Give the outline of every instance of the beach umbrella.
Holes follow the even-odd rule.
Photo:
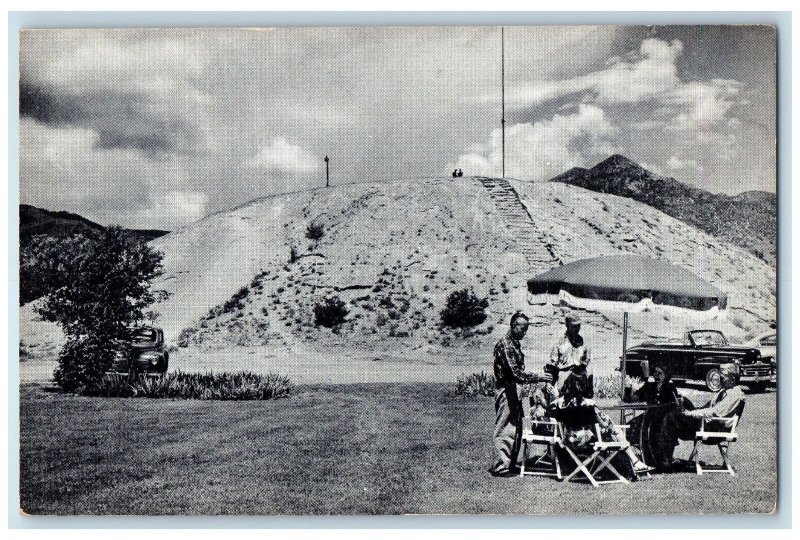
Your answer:
[[[704,319],[718,317],[727,307],[727,294],[683,268],[663,259],[649,258],[631,254],[624,254],[583,259],[554,268],[528,280],[529,303],[552,303],[557,299],[558,303],[581,309],[605,312],[623,312],[623,348],[621,371],[621,396],[624,396],[627,346],[628,313],[657,312],[683,315],[692,314]]]

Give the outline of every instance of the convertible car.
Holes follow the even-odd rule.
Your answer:
[[[717,392],[721,387],[720,365],[730,363],[737,364],[739,383],[747,385],[752,391],[762,391],[767,385],[775,382],[775,367],[769,359],[762,358],[760,351],[754,347],[730,345],[722,333],[715,330],[694,330],[685,333],[683,342],[644,343],[627,350],[626,372],[631,376],[645,378],[650,375],[655,375],[659,370],[670,375],[674,381],[699,381],[704,383],[709,390]]]

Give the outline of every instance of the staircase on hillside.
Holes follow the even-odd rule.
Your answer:
[[[500,215],[515,238],[521,252],[525,257],[532,272],[537,273],[545,272],[555,266],[562,264],[526,207],[520,199],[518,194],[507,180],[502,179],[483,177],[477,177],[489,193]]]

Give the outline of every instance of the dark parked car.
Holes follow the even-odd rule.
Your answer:
[[[128,373],[132,371],[141,373],[162,374],[168,370],[169,355],[164,346],[164,335],[162,329],[154,326],[141,326],[133,329],[129,355],[119,352],[112,365],[112,371],[118,373]]]
[[[775,382],[775,368],[769,360],[762,358],[759,349],[752,347],[730,345],[722,333],[715,330],[695,330],[685,333],[683,342],[644,343],[630,348],[627,352],[627,361],[626,370],[629,375],[644,378],[660,370],[667,371],[675,381],[702,381],[710,391],[718,391],[721,387],[719,366],[728,363],[735,363],[739,369],[739,382],[748,386],[755,391],[761,391],[769,384]]]

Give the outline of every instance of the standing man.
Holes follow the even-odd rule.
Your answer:
[[[510,329],[506,335],[496,343],[494,350],[494,376],[496,381],[495,398],[496,425],[494,432],[494,461],[488,472],[495,476],[510,476],[516,474],[518,454],[521,446],[523,411],[517,388],[518,384],[549,382],[552,378],[548,375],[538,375],[525,372],[524,355],[519,344],[526,334],[529,324],[529,319],[522,311],[516,311],[511,318]]]
[[[550,357],[550,363],[546,366],[545,371],[553,375],[553,384],[557,382],[560,372],[586,370],[591,360],[591,353],[583,338],[580,334],[581,326],[581,321],[577,314],[571,314],[566,316],[565,320],[566,332],[562,339],[553,347]],[[593,383],[591,375],[588,382]]]

